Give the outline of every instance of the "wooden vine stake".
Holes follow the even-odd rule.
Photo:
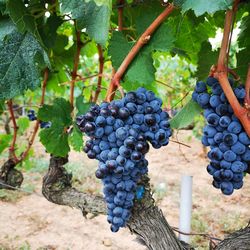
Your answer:
[[[248,136],[250,136],[250,112],[249,108],[245,108],[241,106],[236,97],[228,80],[228,69],[226,60],[229,52],[230,42],[230,33],[233,27],[233,21],[237,11],[237,8],[239,1],[237,0],[234,3],[232,10],[228,10],[226,13],[223,37],[220,51],[218,61],[217,67],[213,75],[218,79],[221,86],[236,116],[241,122]],[[246,94],[247,92],[246,100],[249,101],[249,92],[250,78],[249,76],[246,85]]]

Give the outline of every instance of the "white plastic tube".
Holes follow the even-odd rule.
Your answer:
[[[183,174],[181,181],[181,188],[180,207],[180,211],[179,230],[182,232],[186,233],[190,233],[191,228],[191,224],[192,204],[192,176],[184,175]],[[179,235],[179,239],[188,243],[190,239],[189,235],[185,235],[180,233]]]

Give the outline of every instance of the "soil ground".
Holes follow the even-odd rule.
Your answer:
[[[32,194],[27,194],[17,191],[9,191],[1,190],[0,195],[0,250],[15,249],[24,250],[28,249],[87,250],[141,250],[146,249],[138,243],[135,236],[130,234],[129,229],[123,229],[115,234],[110,232],[108,224],[104,215],[85,219],[78,210],[50,203],[41,195],[41,182],[49,160],[40,144],[36,143],[35,147],[36,157],[33,161],[34,168],[25,172],[25,180],[22,188]],[[246,176],[244,186],[241,190],[235,191],[233,195],[228,197],[224,196],[211,185],[211,178],[206,171],[207,160],[200,142],[191,136],[191,131],[180,131],[177,138],[191,147],[189,148],[171,141],[168,146],[158,150],[151,149],[148,156],[151,181],[155,199],[171,226],[178,228],[180,183],[181,176],[185,174],[193,176],[193,199],[192,222],[192,231],[199,233],[208,233],[213,236],[223,239],[226,234],[238,229],[247,225],[250,217],[250,175]],[[67,168],[74,176],[74,184],[83,191],[101,193],[101,184],[93,176],[97,162],[87,159],[83,153],[72,153]],[[208,249],[209,240],[200,236],[191,236],[191,242],[199,249]]]

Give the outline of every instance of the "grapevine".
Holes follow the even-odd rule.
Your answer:
[[[207,172],[213,177],[212,185],[226,195],[232,195],[234,199],[248,195],[248,181],[250,170],[250,98],[249,35],[250,15],[249,1],[225,0],[207,2],[184,0],[163,1],[159,0],[123,0],[111,1],[91,0],[71,1],[65,0],[39,1],[7,0],[0,3],[0,121],[4,126],[0,128],[0,152],[4,158],[0,171],[0,188],[10,188],[20,191],[23,180],[22,170],[29,176],[29,169],[36,165],[35,156],[48,154],[49,160],[47,172],[42,180],[42,192],[44,197],[51,202],[80,209],[84,217],[89,213],[94,215],[105,214],[112,232],[116,232],[125,227],[138,236],[139,240],[150,249],[192,249],[189,245],[178,240],[173,230],[184,235],[190,234],[169,225],[155,201],[158,188],[149,179],[147,154],[152,147],[158,149],[173,142],[190,148],[189,142],[182,142],[170,138],[176,129],[193,129],[192,135],[202,140],[204,153],[209,146]],[[96,160],[95,176],[104,184],[101,195],[98,188],[86,193],[84,187],[77,188],[84,180],[75,181],[65,164],[71,159],[72,151],[85,152],[88,158]],[[217,245],[212,240],[221,241],[215,249],[239,249],[243,246],[249,248],[250,225],[225,240],[197,231],[196,235],[204,236],[209,239],[211,249]],[[41,153],[30,149],[39,142],[36,138],[37,133],[44,148]],[[211,41],[221,39],[221,47],[216,50]],[[202,111],[206,124],[202,130],[203,118],[199,115]],[[195,79],[205,79],[211,66],[209,77],[203,82]],[[223,28],[222,40],[218,35]],[[223,201],[224,195],[216,196]],[[174,171],[166,165],[167,171]],[[238,31],[233,36],[236,26]],[[182,156],[189,161],[182,151]],[[230,73],[234,80],[228,77]],[[244,199],[239,199],[242,205]]]

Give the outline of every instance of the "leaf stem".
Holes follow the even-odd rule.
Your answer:
[[[174,90],[175,88],[162,81],[158,80],[155,80],[155,82],[159,83],[165,86]]]
[[[101,45],[98,44],[97,46],[99,58],[99,70],[98,77],[97,88],[95,92],[94,99],[93,97],[93,101],[95,104],[101,91],[102,78],[104,66],[104,60],[103,51]]]
[[[120,85],[120,81],[123,75],[140,50],[144,45],[148,43],[152,35],[156,30],[159,26],[175,8],[173,4],[169,4],[164,10],[153,22],[146,30],[141,36],[133,47],[125,58],[124,60],[113,77],[109,86],[105,100],[109,102],[113,99],[114,95],[113,93],[118,89],[116,88]]]
[[[9,159],[13,159],[13,160],[15,163],[18,162],[18,159],[15,153],[15,147],[17,136],[18,127],[16,121],[13,109],[13,103],[11,98],[7,103],[9,112],[10,113],[10,117],[12,121],[13,125],[13,137],[12,142],[9,148]]]

